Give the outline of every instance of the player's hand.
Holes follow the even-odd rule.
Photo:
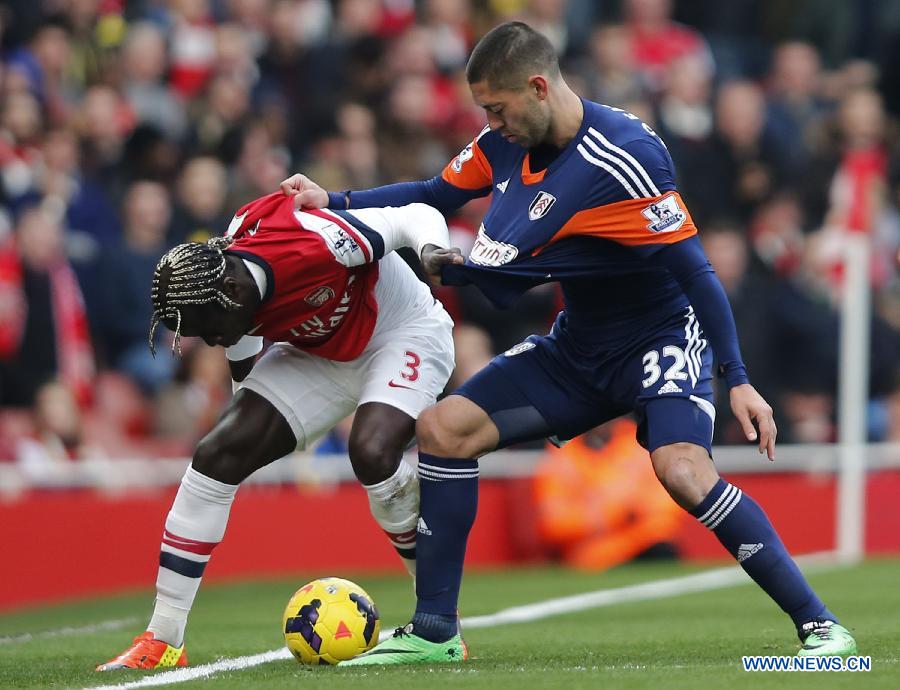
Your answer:
[[[298,173],[293,175],[281,182],[280,187],[284,195],[293,197],[295,209],[310,208],[318,209],[328,207],[328,192],[306,176]]]
[[[770,461],[774,460],[774,451],[777,434],[777,429],[774,421],[773,410],[757,391],[750,384],[742,384],[732,388],[730,392],[730,399],[732,410],[749,441],[758,441],[759,454],[766,453]]]
[[[460,265],[465,263],[465,259],[462,255],[460,249],[455,247],[447,249],[441,248],[433,244],[426,244],[420,256],[423,268],[431,283],[436,286],[441,285],[441,270],[444,265],[456,264]]]

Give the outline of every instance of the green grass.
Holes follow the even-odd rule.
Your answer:
[[[812,572],[810,582],[856,635],[861,654],[872,655],[872,673],[744,673],[739,665],[742,654],[793,654],[797,647],[790,621],[752,584],[709,592],[613,606],[522,624],[471,630],[465,634],[475,659],[464,665],[367,670],[301,666],[289,659],[168,687],[241,689],[295,687],[337,688],[382,687],[403,690],[438,684],[442,687],[493,688],[515,684],[520,688],[720,688],[896,688],[900,687],[900,561],[878,559],[856,567]],[[0,642],[0,688],[76,688],[141,679],[140,673],[95,674],[92,667],[121,651],[145,622],[153,597],[148,592],[0,615],[0,638],[34,633],[32,641]],[[192,665],[275,649],[282,644],[279,627],[282,609],[293,590],[308,578],[300,576],[290,581],[268,581],[203,587],[188,630],[188,649]],[[671,564],[623,567],[597,576],[546,568],[466,575],[462,605],[464,615],[488,614],[508,606],[531,603],[558,596],[688,574],[697,568]],[[413,602],[409,579],[345,574],[363,585],[378,603],[386,630],[407,621]],[[39,637],[43,632],[131,617],[135,622],[126,628],[77,636]]]

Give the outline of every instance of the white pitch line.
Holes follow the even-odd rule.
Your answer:
[[[651,600],[725,588],[752,582],[740,568],[731,566],[689,575],[611,589],[601,590],[546,600],[542,602],[503,609],[493,614],[463,618],[461,623],[464,628],[483,628],[514,623],[529,622],[563,614],[620,604]],[[172,670],[131,682],[98,686],[88,686],[83,690],[122,690],[169,685],[208,677],[223,671],[241,670],[274,661],[292,658],[290,653],[285,647],[263,653],[231,659],[226,659],[195,667]],[[831,563],[830,554],[820,554],[796,560],[810,564]],[[382,631],[380,641],[390,636],[392,632]]]
[[[183,668],[145,677],[140,680],[116,684],[100,686],[89,686],[90,690],[106,690],[113,689],[120,690],[167,685],[205,678],[223,671],[241,670],[278,660],[292,658],[291,654],[285,647],[266,652],[232,659],[225,659],[215,662],[194,667]]]
[[[135,617],[121,619],[109,620],[94,624],[77,627],[68,627],[52,630],[8,636],[0,636],[0,646],[5,645],[29,642],[33,640],[40,640],[66,636],[90,634],[97,632],[116,630],[132,625],[139,619]]]

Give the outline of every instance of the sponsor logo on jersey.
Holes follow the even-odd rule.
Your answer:
[[[506,190],[509,182],[509,179],[497,184],[496,187],[501,193],[505,193]]]
[[[261,223],[261,219],[259,219],[254,225],[253,227],[248,229],[247,231],[250,236],[255,236],[255,235],[259,229]]]
[[[351,275],[348,279],[345,291],[341,297],[339,304],[328,317],[315,315],[295,327],[289,329],[290,334],[295,338],[306,340],[318,339],[330,336],[342,322],[345,316],[350,310],[353,291],[353,285],[356,279],[356,275]]]
[[[679,206],[675,195],[671,194],[658,201],[651,204],[642,210],[642,214],[649,222],[647,226],[648,230],[655,233],[674,232],[681,228],[686,219],[687,215]]]
[[[453,171],[457,173],[460,173],[464,163],[473,158],[473,144],[470,143],[455,157],[451,164]]]
[[[528,214],[531,221],[538,220],[546,215],[554,204],[556,200],[554,196],[544,191],[540,191],[530,204]]]
[[[476,264],[486,266],[498,266],[506,264],[515,259],[518,253],[518,248],[513,245],[496,241],[487,236],[483,223],[479,229],[475,243],[470,252],[469,259]]]
[[[334,290],[327,286],[319,286],[306,295],[304,301],[314,307],[320,307],[335,296]]]
[[[505,357],[511,357],[522,353],[532,349],[536,347],[535,343],[529,341],[525,341],[514,346],[503,353]]]

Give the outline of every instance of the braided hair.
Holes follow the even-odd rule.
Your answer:
[[[175,319],[175,325],[172,352],[181,355],[180,334],[182,318],[180,306],[217,304],[231,312],[243,306],[226,295],[218,285],[227,268],[227,261],[223,251],[232,241],[226,237],[215,237],[204,243],[193,242],[177,245],[162,256],[154,272],[151,291],[151,299],[154,309],[149,332],[149,345],[152,355],[156,355],[154,339],[159,323],[164,320]]]

